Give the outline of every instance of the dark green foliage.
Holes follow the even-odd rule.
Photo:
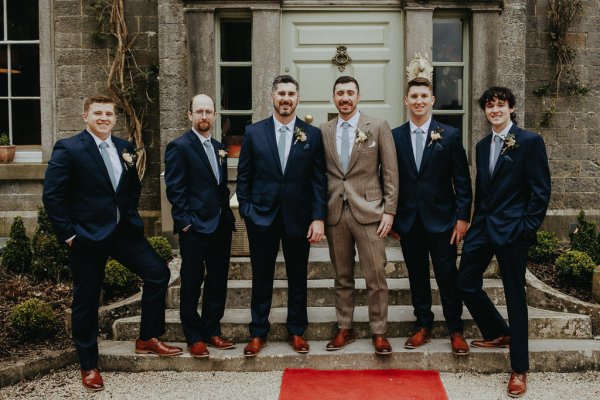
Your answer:
[[[40,207],[38,210],[38,225],[32,241],[32,246],[33,254],[31,266],[31,271],[34,278],[42,280],[49,280],[57,282],[66,279],[70,277],[70,271],[68,265],[68,259],[66,245],[60,243],[53,231],[50,221],[44,208]]]
[[[140,281],[138,277],[128,269],[115,260],[111,259],[106,263],[105,275],[103,285],[104,293],[106,299],[112,299],[118,297],[125,297],[133,294],[139,291]]]
[[[57,321],[56,316],[50,304],[38,299],[32,298],[16,306],[12,311],[10,315],[11,324],[19,340],[24,341],[33,341],[50,338],[55,334],[57,326]]]
[[[537,233],[537,243],[530,248],[528,256],[530,261],[540,264],[544,264],[548,263],[553,264],[560,253],[561,246],[559,241],[553,233],[539,230]]]
[[[561,279],[585,286],[591,285],[592,276],[596,265],[589,255],[583,252],[575,250],[569,250],[557,258],[556,263],[556,267],[558,274]]]
[[[588,222],[585,217],[585,213],[582,209],[577,219],[578,226],[574,233],[570,234],[571,248],[585,253],[591,257],[595,264],[600,264],[600,241],[597,235],[596,223],[592,222]]]
[[[155,236],[148,239],[149,242],[160,258],[167,262],[171,260],[173,256],[173,251],[172,247],[166,238],[161,236]]]
[[[21,217],[17,216],[12,224],[9,239],[2,255],[2,266],[8,270],[16,273],[29,272],[32,259],[31,244],[29,239],[26,235],[24,223]]]

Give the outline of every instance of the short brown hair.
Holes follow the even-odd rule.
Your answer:
[[[111,98],[107,96],[103,95],[95,95],[93,96],[87,97],[84,101],[83,107],[83,111],[86,112],[89,110],[90,105],[94,103],[107,104],[116,104],[116,102]]]
[[[422,77],[418,77],[409,81],[407,85],[406,91],[406,95],[408,95],[410,88],[420,86],[424,86],[428,87],[433,93],[433,86],[431,81],[426,78]]]
[[[348,76],[339,76],[334,83],[332,91],[335,95],[335,88],[338,84],[353,83],[355,84],[357,89],[357,93],[360,93],[360,90],[358,82],[354,77]]]
[[[276,91],[279,84],[286,83],[291,83],[295,85],[296,86],[296,90],[298,93],[299,89],[299,84],[292,76],[288,75],[280,75],[275,78],[272,84],[272,92]]]

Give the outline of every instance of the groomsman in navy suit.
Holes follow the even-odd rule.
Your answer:
[[[105,96],[96,96],[85,99],[83,117],[87,128],[75,136],[57,141],[47,168],[44,182],[43,201],[58,238],[68,246],[70,267],[73,281],[72,324],[72,334],[79,357],[83,386],[92,391],[103,390],[104,384],[97,367],[98,359],[98,348],[97,343],[99,298],[108,256],[114,258],[142,278],[144,283],[141,304],[142,313],[139,337],[135,344],[135,353],[149,353],[165,356],[180,355],[183,349],[167,345],[157,339],[165,332],[165,299],[170,273],[166,263],[157,255],[143,235],[143,223],[137,210],[141,187],[135,164],[135,151],[131,143],[111,135],[116,119],[114,100]]]
[[[543,220],[550,200],[551,182],[547,156],[543,139],[539,134],[522,129],[517,126],[514,117],[515,97],[507,87],[492,87],[484,92],[478,102],[492,127],[492,131],[476,144],[476,164],[477,170],[475,200],[475,210],[471,226],[464,243],[457,282],[465,303],[482,333],[483,339],[472,341],[471,346],[486,348],[509,347],[512,371],[507,390],[509,397],[520,397],[526,393],[526,373],[529,369],[528,356],[528,317],[525,286],[525,275],[528,251]],[[507,324],[483,289],[483,274],[495,254],[497,259],[503,283],[508,313],[509,324]]]
[[[469,348],[463,336],[462,304],[456,284],[457,268],[457,246],[466,233],[471,212],[472,194],[468,162],[462,143],[462,136],[458,129],[437,122],[430,114],[435,100],[430,79],[418,77],[409,81],[405,101],[410,114],[410,121],[392,130],[397,152],[399,175],[399,192],[398,207],[394,221],[392,236],[399,239],[408,270],[412,301],[416,318],[416,331],[405,343],[405,348],[413,350],[431,341],[431,331],[434,319],[430,282],[429,256],[431,256],[436,281],[439,289],[444,317],[450,335],[452,352],[457,355],[468,355]]]
[[[321,131],[297,118],[295,112],[299,99],[299,86],[296,80],[287,74],[274,79],[271,96],[274,109],[273,116],[248,126],[245,132],[238,166],[237,189],[240,215],[244,218],[248,232],[252,270],[251,322],[249,326],[251,340],[244,350],[245,357],[255,357],[265,345],[270,328],[269,319],[272,297],[275,262],[281,241],[285,261],[288,284],[288,304],[287,327],[291,346],[297,353],[308,353],[309,345],[303,336],[308,324],[307,311],[307,267],[310,244],[321,240],[324,232],[327,190]]]
[[[226,152],[222,144],[210,135],[216,116],[213,100],[208,95],[200,94],[190,100],[188,115],[193,127],[183,135],[168,144],[165,153],[165,179],[167,196],[172,205],[174,232],[179,235],[180,250],[182,259],[181,274],[180,316],[189,351],[192,356],[198,358],[209,358],[208,346],[219,349],[232,349],[236,344],[221,337],[220,321],[224,314],[226,298],[232,233],[235,220],[229,205],[229,190],[227,186],[227,173]],[[202,315],[198,315],[198,305],[201,287],[203,282]]]

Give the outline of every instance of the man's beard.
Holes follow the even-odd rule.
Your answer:
[[[211,129],[211,125],[208,123],[204,122],[200,122],[195,125],[196,130],[197,130],[200,132],[209,132]]]
[[[285,117],[292,115],[295,111],[295,107],[292,105],[294,104],[286,105],[290,108],[287,110],[283,110],[283,105],[280,104],[279,107],[275,107],[276,112],[280,115],[280,116]]]

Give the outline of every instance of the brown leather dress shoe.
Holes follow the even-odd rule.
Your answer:
[[[245,346],[244,351],[244,356],[248,358],[257,356],[260,353],[261,349],[267,346],[267,342],[266,339],[263,339],[259,337],[255,337],[251,339],[251,341]]]
[[[339,329],[336,334],[336,335],[326,346],[326,351],[331,351],[343,349],[345,346],[355,341],[354,334],[351,329]]]
[[[415,349],[431,341],[431,333],[429,329],[422,327],[415,332],[412,336],[407,339],[404,346],[407,349]]]
[[[103,380],[99,372],[98,368],[96,368],[87,371],[81,370],[82,383],[85,388],[90,391],[100,391],[104,389]]]
[[[378,355],[390,355],[392,352],[392,348],[389,342],[385,337],[384,335],[374,334],[372,337],[372,342],[375,349],[375,353]]]
[[[183,350],[178,347],[168,345],[161,341],[156,338],[152,338],[146,341],[142,340],[138,338],[135,344],[135,353],[142,354],[154,354],[160,356],[175,356],[183,354]]]
[[[510,341],[510,336],[501,336],[494,339],[477,339],[472,341],[471,344],[472,347],[487,348],[505,348],[509,347]]]
[[[188,346],[188,350],[191,356],[195,358],[209,358],[209,352],[207,348],[205,343],[203,341],[199,341],[189,345]]]
[[[451,343],[452,353],[459,356],[468,355],[469,351],[469,346],[463,336],[462,332],[453,332],[450,336]]]
[[[522,396],[526,393],[527,389],[526,378],[526,373],[517,373],[513,371],[510,377],[507,389],[507,393],[509,397],[517,398]]]
[[[310,347],[307,341],[300,335],[290,335],[289,340],[289,342],[294,351],[301,354],[304,354],[309,352]]]
[[[227,340],[220,336],[211,336],[207,342],[207,345],[214,348],[222,350],[232,349],[236,347],[236,345],[234,342]]]

